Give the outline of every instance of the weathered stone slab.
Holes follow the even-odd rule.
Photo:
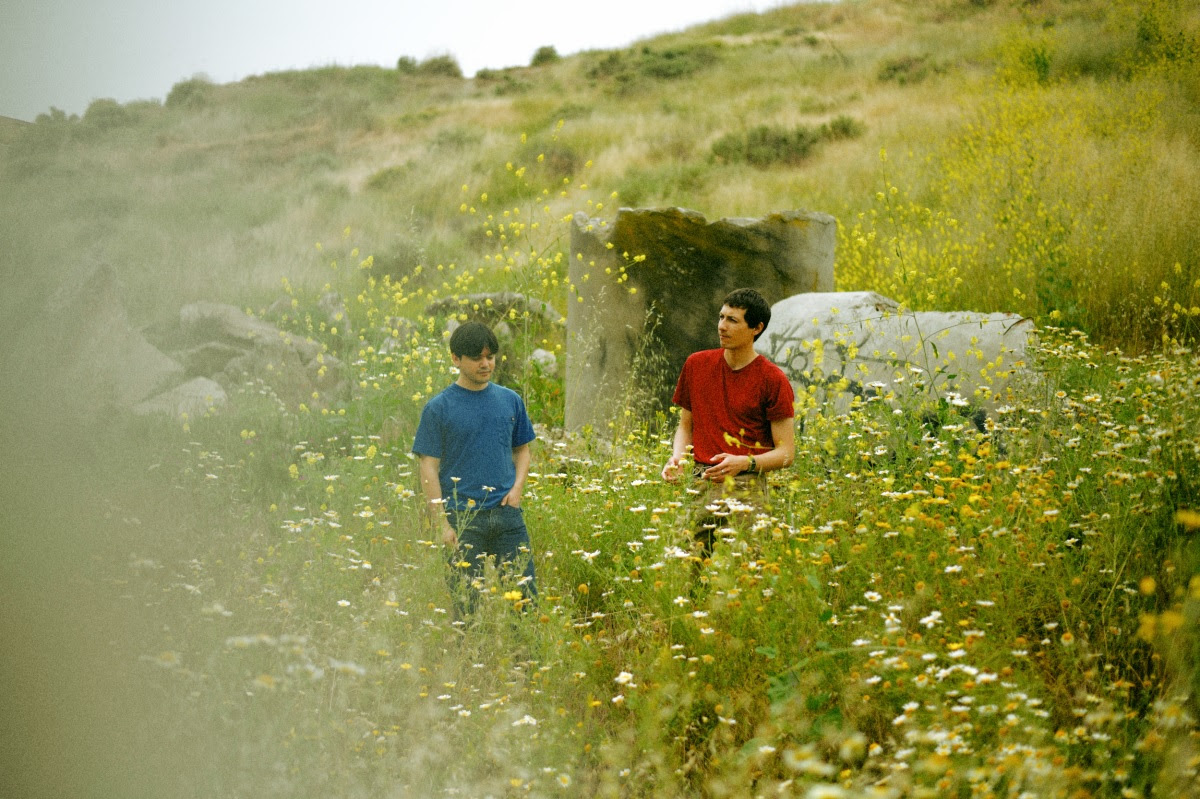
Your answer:
[[[48,390],[69,398],[76,412],[89,417],[103,407],[127,408],[182,377],[183,366],[150,344],[140,332],[132,328],[119,295],[115,271],[108,265],[100,265],[84,283],[67,285],[52,299],[48,308],[45,328],[54,337],[47,347],[45,371],[41,377]]]
[[[180,322],[188,339],[218,341],[225,339],[241,342],[268,349],[294,349],[305,362],[311,361],[321,350],[321,344],[301,336],[283,331],[270,322],[251,316],[235,306],[221,303],[205,302],[196,302],[183,307],[180,312]]]
[[[812,391],[820,408],[843,412],[853,397],[888,396],[927,399],[947,398],[989,410],[1024,364],[1028,339],[1034,329],[1032,321],[1012,313],[916,312],[902,310],[895,301],[871,292],[825,292],[795,295],[773,305],[771,324],[755,348],[783,368],[795,386]]]
[[[445,298],[427,305],[424,312],[426,316],[435,316],[448,314],[465,314],[468,318],[477,319],[492,326],[502,320],[511,319],[513,312],[519,317],[525,314],[538,317],[551,324],[562,325],[566,321],[558,311],[547,302],[530,297],[518,292],[504,291],[500,292],[483,292]]]
[[[722,219],[711,223],[697,212],[676,208],[660,209],[621,209],[611,226],[577,213],[573,223],[569,277],[573,293],[569,303],[565,424],[570,429],[606,423],[616,411],[621,397],[628,391],[652,391],[659,403],[666,405],[683,360],[694,351],[717,346],[716,325],[722,299],[735,288],[754,287],[770,301],[803,292],[832,291],[836,222],[830,215],[797,211],[778,212],[756,219]],[[634,364],[654,363],[653,375],[635,375]]]
[[[202,415],[211,409],[223,406],[227,400],[227,396],[221,385],[209,378],[197,377],[134,406],[132,411],[138,415],[146,416],[158,414],[168,415],[177,419],[184,417],[195,418]]]

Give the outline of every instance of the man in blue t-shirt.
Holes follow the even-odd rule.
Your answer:
[[[459,373],[456,381],[430,400],[423,410],[411,452],[419,456],[420,485],[446,547],[452,554],[453,573],[459,574],[458,564],[465,563],[469,585],[476,586],[487,558],[493,556],[498,566],[524,562],[523,576],[518,581],[527,600],[536,596],[535,575],[523,513],[520,506],[531,458],[529,444],[536,437],[521,397],[516,392],[491,382],[500,345],[492,331],[480,322],[466,322],[456,329],[449,340],[452,360]],[[466,591],[465,601],[458,602],[460,611],[472,608],[474,593],[455,580],[451,587],[457,592]]]

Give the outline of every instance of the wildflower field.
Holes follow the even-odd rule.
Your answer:
[[[254,384],[237,400],[262,412],[139,426],[107,446],[141,453],[90,484],[105,493],[83,518],[106,538],[88,545],[71,591],[106,622],[81,637],[121,635],[73,667],[95,667],[102,691],[118,686],[111,720],[92,719],[91,735],[114,723],[122,738],[89,749],[103,764],[124,751],[128,770],[87,786],[170,796],[1143,796],[1196,791],[1200,764],[1195,706],[1200,602],[1200,358],[1182,344],[1137,357],[1095,347],[1085,335],[1044,325],[1029,364],[1034,377],[1012,392],[981,431],[953,402],[922,416],[901,396],[859,404],[843,415],[804,414],[795,466],[773,476],[773,507],[752,519],[728,521],[711,561],[695,560],[685,515],[694,490],[664,483],[657,474],[669,453],[670,415],[580,436],[541,426],[525,503],[542,597],[528,606],[511,584],[490,579],[472,618],[453,619],[445,556],[423,519],[409,443],[422,399],[452,379],[439,326],[413,328],[403,354],[383,355],[372,344],[392,331],[366,328],[355,346],[360,385],[353,399],[322,411],[279,407]],[[54,776],[48,784],[78,787],[86,772]],[[402,290],[359,296],[403,305]]]
[[[841,122],[858,140],[782,135],[818,149],[859,148],[854,168],[698,164],[680,131],[619,139],[615,107],[642,104],[627,120],[641,135],[652,112],[674,118],[689,95],[649,95],[668,67],[712,70],[735,38],[768,37],[765,59],[790,46],[815,50],[796,85],[824,85],[833,112],[853,108],[856,79],[862,51],[836,48],[838,24],[886,34],[908,4],[850,3],[840,24],[833,10],[781,9],[692,34],[701,44],[556,60],[538,70],[586,69],[607,99],[576,115],[514,86],[529,75],[504,73],[493,96],[464,103],[468,115],[502,110],[536,121],[527,134],[477,133],[467,120],[440,128],[429,152],[472,152],[471,158],[373,172],[359,195],[323,178],[284,225],[268,182],[226,208],[198,189],[188,201],[203,223],[184,232],[166,201],[150,216],[125,194],[103,220],[76,213],[93,195],[118,196],[100,174],[73,200],[49,193],[1,221],[19,257],[40,257],[17,229],[39,213],[71,217],[44,246],[55,258],[120,217],[137,233],[114,244],[135,320],[151,322],[161,302],[228,290],[250,311],[320,344],[349,369],[347,390],[288,405],[259,380],[234,388],[228,407],[189,419],[105,417],[97,430],[46,411],[56,405],[5,386],[6,552],[0,571],[10,611],[0,615],[0,794],[16,796],[431,797],[1132,797],[1200,795],[1200,291],[1193,217],[1198,48],[1193,10],[1165,1],[1113,4],[1105,24],[1138,24],[1089,61],[1092,5],[1062,2],[1020,12],[990,3],[930,4],[939,25],[1008,10],[1017,20],[955,69],[985,71],[982,91],[930,138]],[[453,380],[446,323],[490,312],[467,295],[516,290],[564,312],[579,299],[567,278],[569,214],[583,209],[603,224],[627,197],[703,199],[724,211],[812,186],[837,171],[844,182],[821,197],[839,217],[838,288],[879,290],[913,309],[1018,311],[1038,323],[1021,375],[986,416],[907,369],[879,396],[840,413],[798,394],[796,463],[772,476],[772,506],[753,517],[729,517],[710,560],[693,556],[688,518],[697,490],[660,480],[676,416],[635,398],[608,398],[615,422],[602,429],[563,430],[565,332],[541,316],[510,312],[497,379],[522,393],[539,432],[524,501],[540,595],[535,603],[491,573],[472,616],[455,619],[447,558],[424,516],[410,444],[423,402]],[[52,119],[60,156],[17,147],[5,175],[57,184],[89,137],[113,137],[89,164],[138,150],[137,127],[98,129]],[[430,124],[430,109],[358,128],[337,103],[319,141],[341,147]],[[942,62],[894,51],[869,79],[921,93],[949,69],[952,47]],[[151,280],[137,250],[160,245],[149,229],[213,270],[167,287]],[[177,123],[158,116],[148,129],[178,177],[208,186],[188,165],[221,147],[179,146]],[[125,109],[126,116],[183,113],[231,138],[234,116],[204,111],[217,89],[198,81],[175,109]],[[362,198],[410,183],[427,194],[420,228]],[[261,115],[293,113],[261,86],[321,79],[292,73],[242,86]],[[21,284],[13,267],[12,320],[30,314],[46,272]],[[344,325],[320,321],[319,297],[334,289],[348,302]],[[746,92],[754,117],[793,103]],[[531,365],[534,348],[557,354],[558,374]],[[749,58],[704,85],[744,80]],[[675,380],[642,363],[646,385]],[[245,149],[266,173],[276,154]],[[452,92],[439,84],[429,94],[449,107]],[[19,375],[46,368],[32,353]],[[702,115],[688,124],[717,138]],[[267,312],[281,292],[291,307]]]

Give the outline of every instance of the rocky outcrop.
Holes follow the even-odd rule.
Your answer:
[[[205,377],[197,377],[133,406],[132,411],[138,415],[166,415],[177,418],[191,418],[199,416],[226,403],[228,397],[223,387],[215,381]]]
[[[504,320],[515,319],[528,314],[554,325],[562,325],[566,321],[556,309],[548,303],[517,292],[506,291],[502,292],[477,293],[445,298],[430,304],[425,308],[425,315],[429,316],[460,315],[492,325]]]
[[[294,408],[303,403],[311,407],[322,407],[345,390],[345,371],[340,361],[316,340],[285,331],[268,321],[251,315],[232,305],[197,301],[180,309],[178,323],[156,330],[156,336],[163,347],[185,366],[188,376],[205,382],[192,381],[185,392],[175,389],[134,407],[137,413],[153,413],[195,401],[199,397],[217,397],[219,402],[250,382],[257,391],[270,391],[287,407]],[[338,298],[328,300],[330,325],[345,315]],[[213,392],[214,385],[224,391]]]
[[[14,336],[12,349],[35,354],[11,367],[10,380],[19,385],[9,392],[27,407],[86,425],[120,412],[194,417],[224,404],[249,382],[257,393],[272,393],[287,407],[320,407],[346,391],[345,370],[339,360],[315,340],[286,332],[231,305],[203,302],[186,305],[173,323],[146,332],[132,327],[122,302],[114,270],[103,264],[82,281],[67,284],[51,297],[41,312],[30,316],[37,321]],[[335,294],[327,300],[330,320],[346,315]]]
[[[1027,343],[1035,328],[1031,320],[1010,313],[916,312],[901,309],[895,301],[872,292],[824,292],[795,295],[772,305],[772,321],[755,348],[783,368],[795,386],[814,395],[820,408],[844,411],[854,396],[908,398],[918,401],[942,399],[990,411],[1025,364]]]
[[[639,210],[621,209],[611,226],[577,213],[572,231],[567,346],[566,426],[571,429],[608,422],[626,391],[641,391],[644,383],[657,384],[657,401],[665,405],[682,363],[691,352],[716,346],[715,330],[722,298],[735,288],[754,287],[771,301],[799,293],[832,291],[836,222],[830,215],[796,211],[781,212],[754,219],[722,219],[712,223],[699,213],[678,208]],[[655,379],[642,381],[635,365],[654,364]]]
[[[27,349],[39,352],[44,360],[36,376],[40,387],[54,402],[71,406],[69,412],[80,418],[94,418],[113,408],[129,408],[156,392],[180,382],[186,374],[182,365],[152,345],[141,332],[132,328],[119,294],[115,271],[109,265],[100,265],[83,283],[71,283],[61,289],[50,299],[39,325],[43,341]]]

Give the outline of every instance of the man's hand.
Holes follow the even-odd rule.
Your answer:
[[[514,487],[501,499],[501,505],[517,508],[519,508],[522,500],[522,492]]]
[[[444,546],[448,548],[454,548],[457,544],[457,536],[456,532],[449,522],[443,518],[442,523],[442,538]]]
[[[665,481],[673,483],[677,481],[683,472],[683,465],[684,457],[672,455],[662,469],[661,476]]]
[[[719,453],[715,458],[715,464],[704,471],[704,478],[713,481],[722,481],[737,474],[747,471],[749,467],[749,457],[727,453]]]

